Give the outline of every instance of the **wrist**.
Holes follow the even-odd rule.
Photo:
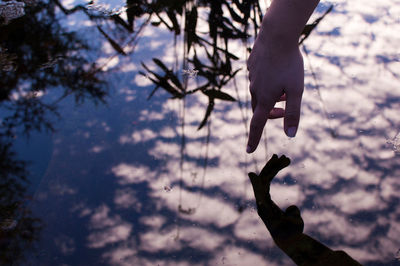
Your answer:
[[[298,43],[300,35],[293,29],[289,26],[285,24],[271,16],[266,15],[263,20],[262,23],[258,38],[260,42],[267,46],[271,49],[284,50],[291,50],[298,47]]]

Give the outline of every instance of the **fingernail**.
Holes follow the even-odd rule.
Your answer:
[[[248,145],[247,144],[246,152],[249,153],[251,152],[251,147]]]
[[[287,131],[287,135],[290,137],[295,137],[297,129],[296,127],[289,127]]]

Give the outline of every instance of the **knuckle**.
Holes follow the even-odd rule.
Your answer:
[[[285,114],[285,118],[288,120],[293,121],[298,121],[299,119],[299,114],[297,112],[286,110]]]
[[[296,89],[292,89],[291,93],[292,95],[293,96],[299,98],[301,98],[303,94],[304,90],[304,86],[303,88],[302,86],[298,87],[296,85]]]
[[[250,131],[254,133],[257,132],[258,132],[263,129],[263,126],[262,126],[258,124],[252,123],[250,126]]]
[[[256,93],[256,89],[254,85],[252,84],[250,84],[249,90],[252,97],[254,97]]]

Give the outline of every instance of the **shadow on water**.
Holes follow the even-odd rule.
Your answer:
[[[259,213],[276,244],[284,253],[272,245],[269,236],[259,228],[252,198],[245,197],[237,191],[247,186],[212,183],[221,174],[214,169],[221,168],[224,176],[239,178],[255,161],[221,157],[233,151],[225,146],[220,153],[210,149],[221,139],[211,131],[220,111],[228,113],[231,107],[223,104],[239,105],[242,119],[228,117],[223,121],[234,124],[248,123],[243,113],[247,103],[239,98],[237,79],[244,69],[237,66],[240,58],[235,41],[246,47],[256,34],[263,14],[259,1],[129,1],[114,9],[93,2],[72,6],[60,1],[38,2],[25,0],[24,15],[10,19],[3,19],[0,26],[1,106],[0,150],[1,182],[0,245],[3,252],[0,258],[4,264],[41,265],[65,264],[70,265],[205,265],[242,264],[290,265],[285,253],[299,265],[309,265],[310,261],[342,262],[346,265],[359,265],[346,254],[333,251],[313,238],[330,245],[362,246],[359,239],[342,240],[329,233],[329,227],[320,230],[313,227],[329,223],[316,219],[322,215],[312,208],[319,193],[329,203],[343,187],[348,186],[348,194],[352,194],[359,181],[350,182],[336,171],[341,166],[326,169],[334,177],[331,187],[313,184],[304,186],[304,200],[298,203],[300,208],[306,209],[306,216],[301,217],[299,208],[291,206],[284,213],[270,198],[260,206],[254,180],[267,172],[251,176]],[[13,142],[36,131],[53,133],[52,154],[31,204],[26,192],[30,182],[29,163],[18,159],[13,152]],[[376,224],[378,214],[394,211],[399,198],[388,199],[389,209],[348,211],[329,205],[325,209],[373,228],[370,237],[375,241],[389,231],[385,226]],[[151,50],[136,53],[144,30],[150,28],[155,32],[165,31],[171,34],[173,60],[165,60],[165,55]],[[400,170],[398,165],[364,155],[351,157],[354,163],[382,180],[391,172]],[[332,11],[332,6],[320,5],[321,17],[305,27],[300,44],[307,50],[303,42],[327,14]],[[331,151],[318,154],[303,149],[298,164],[311,160],[344,156]],[[89,37],[69,29],[62,20],[71,17],[85,21]],[[360,136],[336,133],[336,127],[331,125],[325,129],[335,140],[351,141]],[[350,58],[324,56],[325,61],[340,68],[355,61]],[[124,61],[137,60],[130,71],[109,67],[114,60]],[[289,173],[278,184],[296,188],[297,173]],[[339,112],[332,113],[342,126],[354,123],[353,118]],[[196,112],[203,112],[200,121],[190,119],[189,107],[204,102]],[[133,86],[132,78],[141,75],[148,83],[144,87]],[[269,182],[282,167],[274,168],[275,173],[262,187],[265,196],[269,195]],[[312,220],[313,228],[308,229],[312,237],[303,233],[304,220]],[[172,102],[180,107],[179,113],[164,107]],[[227,83],[236,86],[236,96],[227,90]],[[317,139],[322,137],[310,129],[306,136]],[[194,138],[186,133],[193,128],[199,132]],[[384,98],[380,104],[397,106]],[[108,54],[99,60],[98,49]],[[318,79],[313,72],[315,87],[319,91]],[[377,129],[368,136],[385,134]],[[390,59],[376,57],[377,61],[385,63]],[[341,35],[340,30],[334,30],[328,35]],[[22,263],[25,249],[28,259]],[[329,120],[328,112],[324,110],[324,118]],[[346,230],[354,230],[346,225]]]
[[[279,158],[275,153],[258,175],[252,172],[249,175],[255,195],[258,213],[278,247],[294,261],[298,265],[361,265],[353,259],[346,253],[342,251],[333,251],[329,248],[311,237],[303,233],[304,227],[304,222],[301,216],[299,208],[294,205],[289,206],[285,211],[282,211],[271,198],[270,191],[270,186],[271,182],[278,172],[290,164],[290,159],[283,155]]]

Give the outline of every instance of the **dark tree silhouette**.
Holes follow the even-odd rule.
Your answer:
[[[33,244],[38,238],[43,225],[40,219],[34,217],[27,205],[30,199],[26,195],[26,189],[29,182],[27,178],[26,163],[15,158],[16,156],[12,149],[12,143],[4,143],[0,138],[0,229],[0,265],[13,265],[24,259],[24,252],[33,246]]]
[[[69,32],[60,25],[55,14],[55,5],[51,0],[47,3],[41,1],[35,5],[24,8],[26,15],[13,20],[6,25],[0,25],[0,46],[2,51],[0,73],[0,97],[1,107],[6,115],[2,120],[0,135],[10,135],[15,127],[22,127],[26,134],[32,129],[40,130],[45,129],[52,129],[50,118],[51,114],[56,114],[56,103],[67,96],[72,95],[79,104],[88,99],[97,102],[104,102],[107,92],[104,81],[102,81],[95,64],[90,62],[84,55],[90,48],[72,32]],[[53,102],[45,102],[40,95],[50,90],[63,90],[60,99]],[[10,67],[3,67],[7,62]]]
[[[41,1],[34,4],[33,0],[30,5],[26,4],[24,9],[25,15],[14,19],[0,22],[0,251],[0,265],[13,265],[24,259],[24,252],[30,248],[38,238],[43,225],[39,219],[33,216],[28,206],[31,199],[27,192],[29,181],[28,163],[18,159],[13,151],[13,142],[16,135],[21,132],[27,135],[33,130],[53,130],[52,120],[57,117],[57,103],[68,96],[72,96],[78,104],[90,100],[96,103],[104,102],[107,95],[107,89],[97,66],[84,56],[91,48],[87,45],[74,34],[61,26],[56,16],[55,10],[56,6],[53,1]],[[60,96],[56,99],[44,99],[43,95],[56,90]]]

